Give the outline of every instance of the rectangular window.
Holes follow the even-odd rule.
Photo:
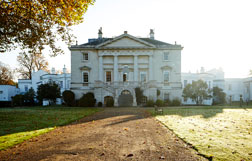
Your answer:
[[[63,88],[63,81],[60,81],[60,88]]]
[[[83,61],[88,61],[88,53],[83,53]]]
[[[3,94],[3,91],[0,91],[0,94]]]
[[[169,100],[169,93],[164,93],[164,98],[165,102],[167,100]]]
[[[184,80],[184,86],[185,88],[187,84],[187,80]]]
[[[142,82],[146,82],[147,75],[146,72],[140,72],[140,81]]]
[[[207,87],[211,88],[211,81],[209,81],[209,86]]]
[[[163,59],[166,61],[169,60],[169,53],[167,52],[166,51],[163,55]]]
[[[84,83],[88,83],[89,81],[88,77],[88,73],[87,72],[83,72],[83,81]]]
[[[106,71],[106,82],[111,82],[111,71]]]
[[[169,82],[169,71],[164,71],[164,82]]]
[[[25,85],[25,92],[29,91],[28,90],[28,85]]]

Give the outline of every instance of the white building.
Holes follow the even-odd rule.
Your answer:
[[[154,39],[154,33],[151,29],[149,38],[140,38],[132,36],[125,31],[123,34],[114,38],[102,38],[102,31],[100,28],[97,39],[89,39],[88,43],[80,45],[74,45],[69,48],[71,51],[71,89],[75,94],[77,100],[84,94],[88,92],[93,92],[98,103],[99,102],[106,103],[106,98],[113,98],[116,106],[136,106],[135,87],[141,87],[146,97],[155,101],[157,98],[157,89],[159,89],[162,94],[158,98],[167,99],[173,99],[177,98],[181,99],[182,90],[181,85],[181,50],[184,48],[180,45],[174,44],[170,44],[160,41]]]
[[[193,80],[194,81],[202,80],[207,83],[208,87],[208,89],[212,89],[214,84],[214,81],[216,77],[216,75],[209,73],[204,71],[204,67],[203,69],[202,67],[199,73],[182,73],[181,80],[182,80],[182,84],[183,90],[187,84],[192,84]],[[182,98],[182,104],[187,105],[194,105],[197,103],[191,99],[186,99]],[[211,98],[203,100],[202,104],[207,105],[212,105],[213,100],[214,99]]]
[[[21,93],[25,93],[32,87],[36,93],[37,91],[37,89],[40,84],[44,84],[50,82],[48,81],[52,81],[58,84],[61,90],[61,93],[66,90],[68,90],[70,89],[71,75],[70,73],[66,73],[66,69],[64,66],[63,71],[61,74],[56,74],[55,70],[56,69],[52,68],[51,73],[45,72],[47,71],[40,70],[36,72],[32,72],[32,79],[18,79],[18,86],[20,90]]]
[[[0,85],[0,103],[3,102],[9,102],[13,99],[11,97],[15,96],[15,95],[19,94],[19,90],[16,86],[10,85]]]

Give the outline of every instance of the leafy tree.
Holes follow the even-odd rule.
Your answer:
[[[202,104],[203,100],[211,97],[211,91],[208,87],[207,83],[202,80],[197,80],[199,81],[193,81],[192,84],[187,84],[185,88],[183,90],[183,94],[182,96],[186,99],[190,98],[194,101],[195,101],[197,105]]]
[[[13,106],[23,106],[24,102],[24,95],[19,94],[12,97],[12,102]]]
[[[94,3],[95,0],[17,0],[13,1],[7,0],[0,0],[0,51],[3,52],[13,49],[19,45],[23,48],[28,48],[41,51],[44,47],[46,45],[50,47],[52,51],[54,56],[58,54],[63,52],[55,43],[60,39],[70,45],[72,39],[72,35],[70,32],[70,27],[74,25],[80,24],[83,20],[83,16],[86,12],[89,5]]]
[[[67,106],[74,106],[75,104],[75,95],[72,91],[68,90],[65,90],[62,94],[64,102],[65,102]]]
[[[140,87],[136,87],[135,89],[136,99],[137,105],[140,105],[143,97],[144,96],[143,93],[143,89],[142,91]]]
[[[24,95],[23,97],[24,101],[26,104],[27,105],[34,105],[34,99],[36,95],[34,89],[32,88],[30,88]]]
[[[225,104],[226,102],[226,93],[222,91],[224,90],[218,87],[213,87],[213,103],[214,105],[219,104]]]
[[[48,71],[48,63],[45,58],[41,53],[31,52],[33,51],[27,51],[29,52],[25,52],[19,53],[19,57],[18,55],[17,60],[19,64],[19,68],[17,68],[17,72],[19,72],[22,78],[27,79],[31,79],[32,75],[32,71],[34,70],[38,71],[39,70],[43,70]]]
[[[13,72],[10,67],[5,64],[1,62],[0,63],[0,85],[15,85],[15,82],[13,80]]]
[[[55,103],[57,98],[61,97],[60,96],[60,90],[59,86],[55,83],[54,82],[50,82],[48,83],[39,85],[37,91],[37,98],[39,101],[41,105],[43,100],[44,99],[48,99],[48,100],[53,102]]]

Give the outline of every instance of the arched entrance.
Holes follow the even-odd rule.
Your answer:
[[[104,97],[104,103],[105,107],[113,107],[114,105],[114,100],[112,96],[108,96]]]
[[[121,93],[121,94],[118,99],[118,105],[123,107],[132,106],[133,104],[133,97],[130,91],[128,90],[123,90]]]

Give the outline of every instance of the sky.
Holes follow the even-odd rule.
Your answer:
[[[155,33],[155,39],[173,44],[176,42],[184,47],[182,51],[182,72],[195,72],[204,66],[205,70],[210,70],[214,68],[222,68],[225,73],[225,78],[242,78],[247,77],[252,66],[252,8],[252,0],[105,0],[96,0],[95,4],[89,7],[88,11],[84,16],[84,22],[72,28],[79,44],[86,43],[89,38],[98,38],[98,28],[103,27],[103,37],[113,37],[121,35],[124,31],[128,31],[128,34],[141,37],[148,37],[150,29],[154,29]],[[66,44],[60,44],[66,54],[55,57],[49,57],[48,51],[44,52],[49,63],[49,67],[55,67],[57,71],[62,69],[65,64],[70,71],[70,60],[71,62],[70,52]],[[14,68],[18,65],[16,59],[18,51],[13,51],[9,53],[0,54],[0,60]]]

